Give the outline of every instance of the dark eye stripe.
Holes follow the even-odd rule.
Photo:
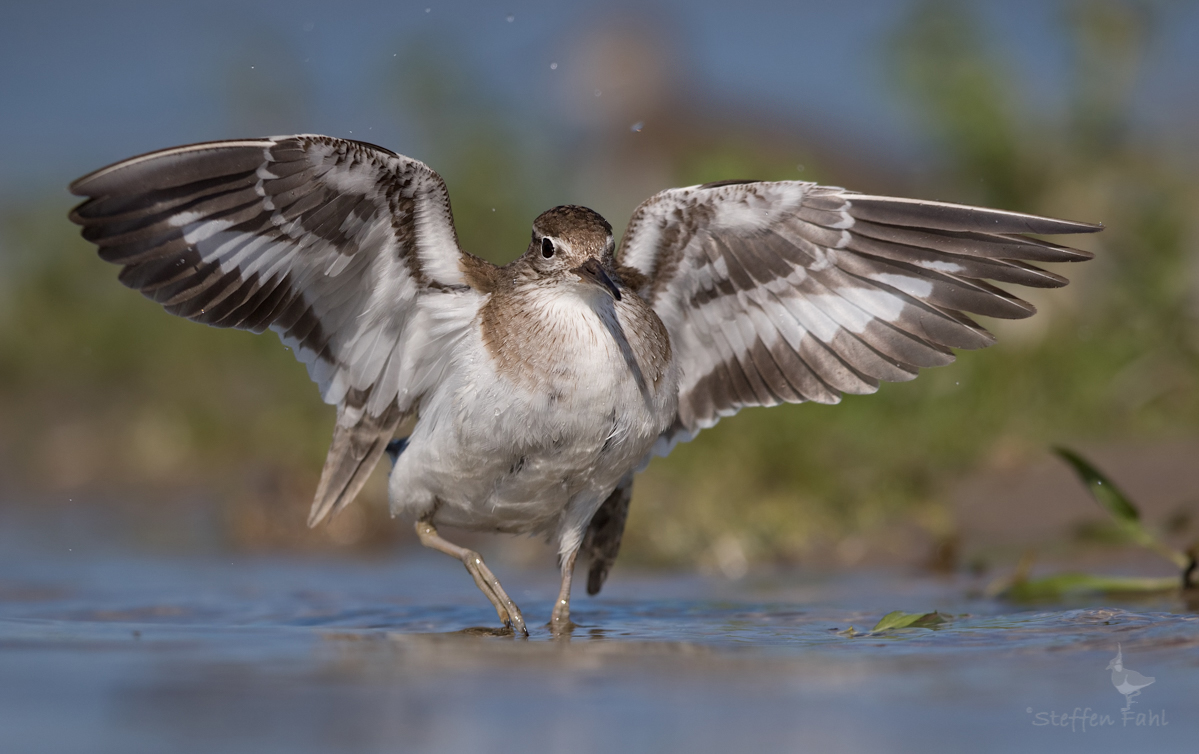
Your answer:
[[[541,244],[541,251],[544,258],[551,258],[555,252],[555,248],[553,242],[548,238],[543,238]]]

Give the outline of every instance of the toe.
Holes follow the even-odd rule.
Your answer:
[[[518,631],[526,637],[530,636],[520,611],[513,604],[511,607],[510,614],[512,619],[511,624],[514,630]]]

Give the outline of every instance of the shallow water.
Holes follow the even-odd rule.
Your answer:
[[[599,599],[576,596],[571,640],[554,642],[545,628],[556,586],[554,572],[495,568],[534,630],[529,640],[490,635],[496,617],[459,564],[431,552],[371,561],[139,554],[122,547],[62,547],[62,541],[35,542],[8,520],[0,541],[0,752],[20,752],[723,751],[1194,751],[1199,729],[1199,615],[1169,599],[1131,604],[1108,601],[1025,608],[972,596],[979,584],[894,573],[796,573],[730,582],[689,575],[646,575],[617,569]],[[938,627],[848,637],[848,626],[866,633],[882,615],[894,609],[950,613],[953,621]],[[1136,699],[1127,722],[1107,667],[1120,643],[1126,665],[1157,680]],[[1088,707],[1100,724],[1080,719]],[[1049,724],[1077,710],[1064,726]]]

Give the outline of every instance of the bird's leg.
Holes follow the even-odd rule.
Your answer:
[[[560,592],[552,613],[551,622],[551,628],[555,634],[568,632],[572,624],[569,617],[571,583],[576,560],[578,553],[578,547],[563,559],[561,570],[561,583]]]
[[[519,609],[502,588],[498,580],[486,565],[479,554],[471,550],[452,544],[440,536],[433,525],[427,520],[419,520],[415,526],[416,533],[424,546],[434,549],[461,560],[479,588],[494,606],[502,623],[528,637],[528,632]]]

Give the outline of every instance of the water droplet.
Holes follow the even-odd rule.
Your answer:
[[[643,130],[644,124],[642,121],[635,122],[630,128],[631,131],[637,133],[641,132]]]
[[[596,97],[600,97],[602,93],[600,89],[595,89],[594,92],[594,96]]]
[[[510,23],[514,22],[515,18],[516,17],[512,14],[508,14],[506,18],[506,22]]]
[[[426,13],[430,13],[431,12],[431,8],[426,8],[425,11]]]
[[[551,70],[556,70],[558,66],[558,62],[553,62],[549,65]]]
[[[311,32],[314,28],[314,23],[310,21],[303,24],[303,30],[306,32]]]
[[[797,164],[796,168],[798,172],[804,172],[805,168],[806,167],[802,164]]]

